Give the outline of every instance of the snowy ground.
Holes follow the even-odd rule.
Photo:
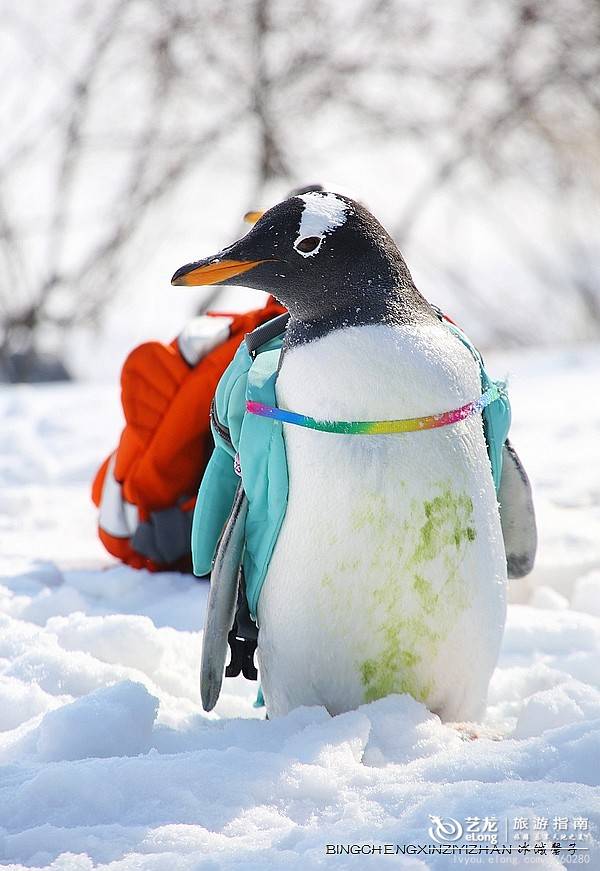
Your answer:
[[[284,719],[267,722],[251,705],[256,688],[242,680],[228,681],[215,715],[204,716],[199,707],[198,669],[206,585],[180,575],[153,576],[114,565],[96,540],[88,483],[99,460],[113,445],[121,423],[115,386],[91,385],[4,388],[0,394],[0,535],[2,546],[0,610],[0,861],[10,868],[92,869],[164,869],[451,868],[470,863],[553,869],[581,862],[600,869],[600,444],[600,352],[591,350],[495,358],[492,371],[510,374],[514,416],[513,439],[533,479],[539,514],[540,555],[532,577],[512,584],[508,623],[500,663],[492,681],[486,725],[504,739],[465,741],[408,697],[391,697],[332,720],[323,709],[300,709]],[[456,843],[484,843],[497,825],[499,844],[520,845],[528,828],[531,845],[547,840],[587,849],[535,857],[532,851],[500,857],[396,854],[396,846],[424,844],[449,843],[459,824],[465,831]],[[327,855],[327,845],[359,845],[360,855]],[[442,817],[442,829],[430,817]]]

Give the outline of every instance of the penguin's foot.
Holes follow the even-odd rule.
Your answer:
[[[460,738],[465,741],[472,741],[481,738],[498,741],[503,739],[503,735],[497,731],[478,723],[472,722],[448,722],[445,725],[456,730],[459,734]]]

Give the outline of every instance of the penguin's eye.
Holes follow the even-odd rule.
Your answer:
[[[303,253],[310,253],[314,251],[320,245],[321,241],[321,237],[313,236],[309,236],[311,237],[306,237],[298,241],[295,245],[296,250]]]

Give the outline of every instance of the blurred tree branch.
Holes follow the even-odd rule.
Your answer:
[[[5,361],[16,353],[34,356],[44,330],[67,331],[75,325],[98,322],[114,293],[128,280],[128,252],[145,221],[173,204],[182,186],[221,154],[225,174],[232,154],[238,176],[245,179],[249,207],[256,207],[276,189],[319,178],[322,151],[358,150],[377,161],[380,147],[392,146],[417,153],[424,172],[398,186],[395,234],[401,244],[410,246],[430,208],[443,197],[458,196],[466,180],[481,179],[489,186],[514,183],[563,198],[598,187],[597,154],[600,137],[600,68],[597,51],[600,32],[599,0],[490,0],[464,0],[451,10],[441,2],[425,5],[413,0],[359,0],[352,4],[296,0],[225,0],[218,4],[198,4],[189,0],[117,0],[100,5],[83,0],[65,5],[57,22],[34,0],[26,11],[3,0],[8,50],[0,64],[6,79],[16,58],[27,65],[31,100],[26,103],[13,78],[0,107],[8,134],[0,150],[0,354]],[[600,301],[593,259],[584,240],[572,239],[560,280],[545,255],[518,233],[517,224],[480,197],[476,200],[484,222],[557,297],[565,283],[600,331]],[[481,295],[455,267],[437,260],[438,274],[475,309],[485,310]],[[498,326],[496,337],[506,336],[506,327]]]

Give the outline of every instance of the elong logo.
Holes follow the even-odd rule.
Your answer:
[[[461,823],[455,819],[448,817],[442,818],[438,816],[429,815],[432,824],[428,830],[429,836],[438,843],[442,843],[453,842],[461,838],[463,831],[463,827]]]

